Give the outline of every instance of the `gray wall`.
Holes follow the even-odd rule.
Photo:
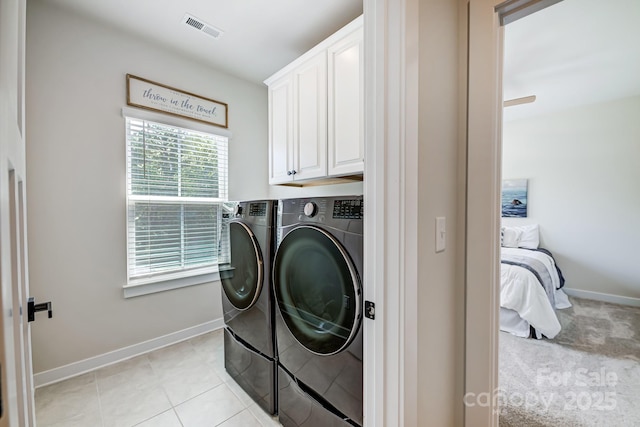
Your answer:
[[[433,426],[462,426],[462,400],[464,377],[464,290],[463,263],[464,247],[460,244],[458,224],[464,217],[463,201],[458,172],[463,164],[458,157],[463,134],[458,132],[458,83],[458,10],[456,2],[445,0],[419,2],[419,66],[418,121],[419,148],[418,157],[419,172],[417,189],[419,226],[417,231],[418,275],[418,388],[417,392],[418,420]],[[435,253],[435,217],[446,217],[446,251]]]
[[[566,278],[566,287],[626,297],[640,298],[640,262],[638,246],[640,239],[640,192],[638,188],[640,177],[640,96],[628,98],[567,110],[553,114],[504,123],[503,144],[503,178],[529,178],[528,218],[503,219],[503,223],[510,225],[536,223],[540,224],[541,244],[553,252]]]
[[[32,327],[34,369],[37,373],[221,318],[219,283],[211,283],[124,300],[122,287],[126,282],[125,211],[125,132],[121,109],[126,103],[125,74],[129,73],[229,103],[229,130],[234,134],[230,144],[230,196],[237,199],[266,197],[268,193],[267,176],[267,92],[264,86],[243,81],[221,73],[136,38],[36,0],[28,2],[27,42],[27,100],[28,220],[31,294],[41,301],[53,301],[54,318],[34,323]]]

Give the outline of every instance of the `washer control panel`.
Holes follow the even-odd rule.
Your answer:
[[[335,219],[362,219],[362,213],[363,203],[362,199],[339,199],[334,201],[333,209],[333,213],[332,217]]]
[[[267,212],[267,203],[261,202],[263,203],[250,203],[249,206],[249,216],[266,216]]]
[[[313,202],[307,202],[304,207],[303,213],[304,211],[305,216],[309,217],[313,217],[317,212],[317,205]]]
[[[337,197],[298,199],[292,199],[282,202],[278,207],[279,211],[278,216],[278,227],[296,217],[298,222],[326,224],[333,220],[339,221],[348,220],[362,220],[364,208],[363,198],[360,196],[347,196],[343,198]]]

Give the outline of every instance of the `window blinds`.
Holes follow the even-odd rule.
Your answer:
[[[126,121],[127,160],[127,230],[128,284],[146,283],[167,278],[177,278],[212,271],[217,264],[221,210],[222,204],[227,198],[228,139],[225,137],[128,117]]]

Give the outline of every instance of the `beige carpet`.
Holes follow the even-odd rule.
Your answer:
[[[563,331],[553,340],[540,340],[519,338],[504,332],[500,332],[500,386],[495,396],[500,403],[500,427],[572,426],[640,426],[640,308],[612,304],[571,297],[572,308],[557,311]]]

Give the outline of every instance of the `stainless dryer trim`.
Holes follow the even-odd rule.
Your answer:
[[[361,326],[362,318],[362,306],[361,302],[362,296],[362,288],[359,278],[352,261],[340,242],[332,235],[319,227],[311,225],[296,225],[283,237],[279,243],[275,253],[272,271],[272,278],[274,291],[274,295],[278,309],[282,316],[282,310],[277,297],[276,284],[276,271],[275,267],[281,245],[292,231],[303,228],[308,228],[319,232],[325,236],[336,246],[347,265],[351,278],[351,282],[355,292],[356,297],[355,307],[356,305],[354,327],[351,329],[350,334],[344,344],[336,351],[329,353],[319,353],[312,350],[299,341],[295,334],[291,330],[287,324],[287,321],[283,322],[295,340],[308,351],[319,356],[331,356],[339,353],[349,346],[357,334]]]
[[[256,236],[250,228],[240,220],[233,220],[229,222],[229,227],[233,224],[239,224],[249,236],[253,245],[255,257],[258,265],[258,273],[256,291],[250,304],[244,308],[237,307],[233,302],[232,298],[227,295],[230,304],[239,311],[245,311],[253,307],[257,301],[262,291],[264,271],[264,263],[260,251],[259,245]],[[227,293],[226,287],[221,283],[223,291]]]

